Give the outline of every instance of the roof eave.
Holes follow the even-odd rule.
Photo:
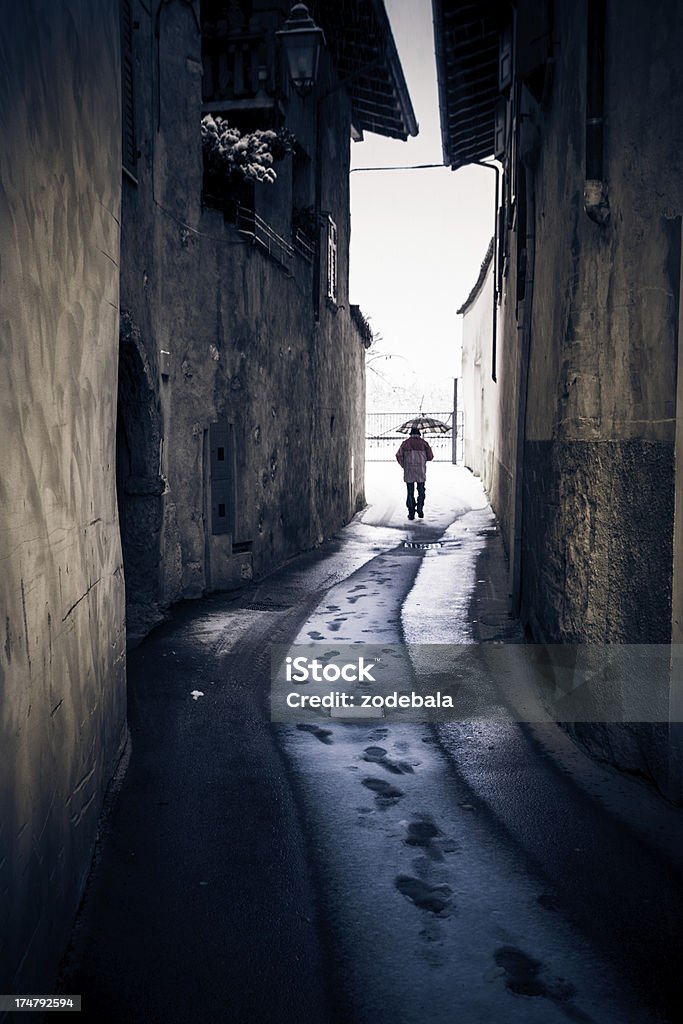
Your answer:
[[[454,170],[471,163],[479,162],[493,156],[494,109],[499,92],[498,79],[498,31],[504,15],[504,7],[493,0],[432,0],[443,161]]]
[[[404,140],[418,134],[419,129],[383,0],[311,0],[310,5],[325,30],[329,47],[340,78],[344,83],[352,105],[352,118],[357,129]],[[362,36],[358,36],[359,25],[363,25]],[[394,113],[389,112],[387,106],[393,106]],[[374,104],[372,96],[373,91],[377,95]]]
[[[418,135],[419,128],[405,78],[386,10],[384,0],[372,0],[376,18],[386,41],[385,58],[387,62],[387,69],[394,84],[407,136],[414,137]]]
[[[445,75],[446,62],[443,35],[441,29],[443,22],[443,7],[442,0],[432,0],[432,13],[437,75],[437,86],[439,103],[440,125],[442,148],[442,153],[444,165],[448,166],[451,162],[449,146],[449,135],[447,97],[448,85]]]

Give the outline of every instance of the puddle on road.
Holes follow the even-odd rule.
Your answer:
[[[399,550],[402,551],[406,549],[416,550],[444,549],[448,551],[454,550],[460,548],[462,544],[461,540],[451,539],[443,539],[441,540],[419,541],[412,541],[404,540]]]
[[[429,542],[421,542],[403,541],[403,548],[420,549],[427,549],[440,548],[443,546],[443,542],[439,541]]]

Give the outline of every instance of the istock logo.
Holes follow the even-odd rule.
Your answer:
[[[371,673],[375,663],[367,664],[363,657],[354,662],[342,665],[330,664],[324,665],[316,659],[309,659],[303,656],[295,657],[287,656],[286,661],[286,678],[288,682],[301,683],[311,681],[337,682],[341,679],[347,682],[377,682]]]

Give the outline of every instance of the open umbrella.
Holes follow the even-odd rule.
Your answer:
[[[421,415],[407,421],[396,428],[398,432],[409,434],[412,428],[417,427],[421,432],[428,433],[438,433],[445,434],[451,432],[451,426],[443,421],[426,416]]]

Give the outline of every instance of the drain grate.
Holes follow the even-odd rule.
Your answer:
[[[443,547],[443,541],[425,542],[421,542],[403,541],[403,548],[418,549],[431,549]]]

